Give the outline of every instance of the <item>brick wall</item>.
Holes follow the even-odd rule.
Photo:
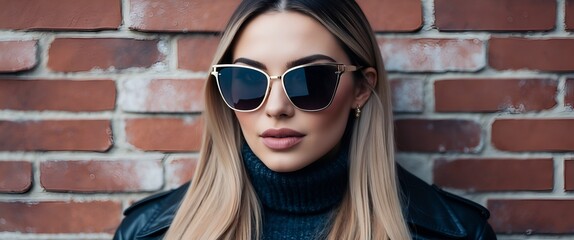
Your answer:
[[[202,123],[200,116],[202,110],[201,89],[221,28],[238,1],[224,0],[110,0],[88,1],[66,0],[0,0],[0,239],[109,239],[120,221],[122,210],[134,201],[155,192],[172,188],[188,180],[195,165]],[[365,10],[377,34],[392,84],[397,133],[398,161],[425,180],[472,199],[489,208],[492,214],[491,223],[502,239],[555,239],[574,236],[574,0],[357,0]]]

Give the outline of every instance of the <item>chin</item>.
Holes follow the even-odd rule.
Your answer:
[[[282,160],[278,161],[274,161],[270,162],[263,161],[264,164],[271,170],[275,172],[285,172],[283,173],[297,171],[307,166],[309,164],[296,164],[292,162],[289,162],[289,160],[281,161]]]

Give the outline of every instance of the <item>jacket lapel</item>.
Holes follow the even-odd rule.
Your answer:
[[[152,215],[147,223],[137,235],[136,238],[142,238],[144,239],[150,236],[164,235],[167,230],[171,224],[175,216],[176,212],[179,207],[180,203],[183,198],[189,187],[189,183],[186,183],[173,191],[167,198],[163,199],[161,203],[157,207],[153,215]]]
[[[399,178],[400,186],[403,196],[403,209],[407,221],[411,227],[413,232],[417,232],[422,228],[426,231],[431,231],[447,235],[453,238],[461,238],[466,236],[467,232],[462,225],[452,209],[445,203],[443,199],[438,193],[436,186],[430,186],[421,180],[399,166],[397,170]]]

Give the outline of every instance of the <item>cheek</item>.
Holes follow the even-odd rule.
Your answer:
[[[340,85],[338,89],[337,93],[331,105],[326,109],[320,112],[321,113],[316,119],[313,124],[316,128],[321,129],[325,132],[329,133],[331,132],[336,135],[340,134],[344,131],[349,114],[353,106],[352,106],[354,99],[354,92],[352,88],[352,84],[346,83]]]
[[[341,78],[339,85],[337,89],[337,92],[330,107],[326,109],[326,115],[348,113],[353,107],[352,105],[354,101],[354,84],[352,78],[348,77],[344,78]]]
[[[235,115],[239,123],[242,130],[249,130],[253,129],[253,128],[256,123],[255,118],[255,114],[243,113],[239,112],[235,112]]]

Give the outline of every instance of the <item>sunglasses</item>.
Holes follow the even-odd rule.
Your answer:
[[[300,110],[307,111],[319,111],[328,107],[331,103],[336,93],[340,78],[343,73],[356,71],[361,68],[355,66],[336,63],[314,63],[292,67],[280,76],[270,76],[265,72],[259,69],[245,65],[227,64],[213,65],[211,74],[215,77],[221,95],[225,102],[231,109],[241,112],[250,112],[259,109],[263,104],[269,93],[271,80],[277,79],[281,80],[285,94],[293,105]]]

